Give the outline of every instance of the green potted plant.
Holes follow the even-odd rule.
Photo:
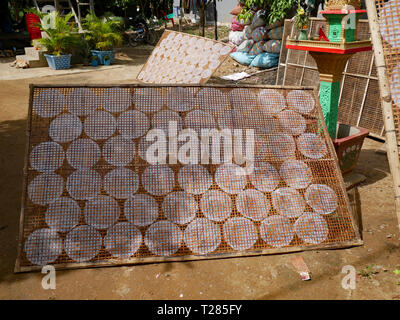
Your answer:
[[[298,2],[298,7],[296,13],[296,15],[290,21],[294,22],[299,31],[298,35],[297,40],[307,40],[307,33],[309,22],[309,13],[307,9],[308,8],[304,8],[305,4],[303,4],[303,6],[301,1]]]
[[[85,38],[88,42],[92,49],[91,51],[93,55],[97,55],[99,60],[99,64],[104,64],[104,58],[107,54],[109,56],[110,64],[113,62],[114,56],[113,48],[122,45],[123,38],[119,30],[120,26],[120,22],[110,19],[101,19],[94,14],[90,12],[84,20],[83,25],[87,33],[85,34]]]
[[[111,63],[111,59],[109,55],[105,55],[104,58],[104,65],[110,65]]]
[[[96,55],[92,55],[91,60],[91,65],[95,67],[98,66],[98,56]]]
[[[44,54],[50,68],[58,70],[70,68],[71,54],[72,49],[79,44],[79,37],[75,25],[68,22],[72,18],[73,14],[69,14],[65,16],[61,16],[58,12],[54,11],[48,15],[54,15],[52,19],[52,23],[46,23],[45,27],[41,22],[40,26],[41,30],[46,32],[46,37],[36,40],[47,49],[47,54]]]

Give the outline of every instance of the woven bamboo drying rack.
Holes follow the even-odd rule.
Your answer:
[[[15,272],[24,272],[42,269],[40,265],[35,265],[31,260],[44,264],[52,264],[58,269],[82,268],[156,262],[196,260],[280,253],[316,249],[337,249],[362,244],[358,228],[351,210],[333,146],[328,134],[318,100],[316,88],[306,87],[205,85],[207,86],[125,85],[110,86],[98,85],[32,85],[30,95],[28,142],[27,142],[18,252]],[[165,242],[152,242],[154,234],[148,235],[150,226],[130,227],[141,233],[139,246],[129,258],[117,258],[108,251],[116,247],[108,247],[106,239],[114,226],[105,228],[88,226],[88,219],[94,218],[87,213],[89,200],[74,196],[88,191],[94,184],[73,184],[71,175],[83,173],[72,166],[87,166],[90,159],[85,151],[82,159],[79,153],[68,155],[72,144],[81,139],[91,140],[91,144],[97,144],[103,151],[88,170],[96,171],[103,181],[109,173],[117,169],[105,151],[107,142],[133,128],[121,126],[109,131],[109,125],[104,127],[104,119],[120,118],[127,112],[140,111],[153,120],[156,113],[169,108],[182,108],[181,104],[174,104],[188,94],[193,95],[186,107],[176,112],[185,122],[191,112],[208,110],[214,119],[228,121],[235,128],[241,128],[237,116],[238,112],[256,128],[271,128],[264,123],[267,118],[275,124],[271,132],[263,132],[255,147],[259,161],[268,162],[279,172],[277,183],[270,191],[258,191],[254,189],[255,181],[239,179],[242,191],[224,191],[237,185],[230,182],[231,175],[222,174],[216,179],[217,172],[222,166],[214,164],[204,165],[204,169],[213,177],[206,189],[217,191],[231,199],[233,206],[223,221],[211,221],[219,234],[211,234],[211,238],[220,239],[217,246],[204,255],[192,251],[202,233],[178,241],[178,249],[167,255],[157,255],[148,249],[157,250],[157,244],[165,249]],[[151,166],[136,152],[123,167],[141,177],[136,192],[153,196],[159,211],[151,226],[160,222],[183,217],[168,216],[164,202],[168,195],[186,190],[176,179],[184,166],[180,164],[169,165],[174,177],[169,194],[155,195],[154,190],[167,182],[163,179],[145,184],[144,172]],[[51,197],[59,197],[57,183],[63,186],[60,190],[62,196],[79,205],[77,220],[71,224],[67,224],[67,231],[55,233],[48,230],[50,205],[56,201]],[[258,211],[258,201],[255,206],[250,202],[243,208],[253,208],[264,220],[250,218],[238,208],[239,195],[250,189],[269,204],[269,209]],[[278,212],[285,202],[274,202],[272,193],[285,188],[294,189],[300,202],[284,210],[300,210],[300,215],[282,218]],[[36,153],[37,146],[55,139],[65,141],[58,143],[67,154],[67,159],[54,166],[54,162],[45,160]],[[120,214],[113,223],[127,225],[125,199],[106,196],[111,192],[101,183],[101,188],[94,193],[94,199],[99,194],[118,204]],[[272,216],[287,222],[290,230],[273,229],[266,233],[260,231],[264,221]],[[327,185],[330,193],[329,198],[303,195],[319,184]],[[73,130],[59,130],[53,121],[62,116],[75,120]],[[86,240],[90,242],[87,247],[74,232],[86,227],[95,237]],[[32,233],[43,229],[52,236],[51,248],[39,237],[31,237]],[[62,177],[62,183],[50,179],[46,185],[32,183],[45,174]],[[224,228],[228,220],[246,222],[245,232],[233,223],[233,229]],[[282,247],[268,244],[265,239],[270,234],[277,236],[271,241],[290,241]],[[252,233],[256,237],[247,249],[234,249],[233,245],[241,245],[240,238],[247,244]],[[282,171],[290,159],[302,166],[292,171]],[[178,234],[185,232],[192,221],[173,226]],[[312,144],[300,144],[300,140],[306,132],[313,137]],[[206,219],[200,206],[191,219]],[[104,115],[97,127],[92,127],[94,116],[100,114]],[[205,194],[188,195],[199,203]],[[210,109],[208,104],[209,100],[223,103]],[[270,114],[264,113],[266,107],[281,109]],[[91,252],[95,244],[100,246],[90,258],[86,250]],[[312,221],[313,225],[298,223],[300,218]],[[288,139],[290,143],[276,143],[278,137]],[[285,119],[289,114],[298,120],[287,123]],[[324,212],[325,207],[318,207],[322,202],[331,207],[330,211]],[[141,137],[130,139],[138,148]],[[163,239],[168,241],[166,247],[170,249],[174,239]],[[292,230],[295,220],[298,224],[296,235]],[[77,123],[83,123],[83,130],[77,130]],[[293,132],[293,136],[281,133],[285,126],[285,132]],[[295,187],[293,183],[303,183],[307,180],[305,185]],[[115,161],[123,161],[124,157],[111,158]],[[165,98],[164,103],[157,103],[157,99]],[[265,185],[261,184],[256,187],[264,190]],[[303,196],[312,202],[305,204]],[[280,112],[289,112],[282,118]],[[110,211],[104,211],[103,216],[107,216]],[[317,214],[317,208],[325,213]],[[75,260],[82,256],[87,259]],[[236,116],[230,116],[232,110]],[[295,147],[291,149],[291,140]]]

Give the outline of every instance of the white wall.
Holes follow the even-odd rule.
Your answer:
[[[225,0],[219,1],[217,0],[217,12],[218,22],[221,23],[231,23],[231,21],[233,17],[230,13],[234,7],[235,7],[238,2],[238,0]]]

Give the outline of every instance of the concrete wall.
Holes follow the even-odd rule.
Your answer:
[[[234,7],[235,7],[238,2],[238,0],[225,0],[219,1],[217,0],[217,11],[218,23],[225,24],[230,24],[233,16],[230,13]],[[205,14],[206,18],[206,23],[209,24],[213,24],[214,22],[213,8],[213,4],[211,3],[207,6]],[[189,15],[192,20],[192,22],[199,22],[200,16],[200,11],[196,11],[196,12],[191,11]]]
[[[221,23],[231,23],[232,17],[233,17],[230,13],[234,7],[235,7],[238,2],[238,0],[223,0],[221,1],[217,1],[217,12],[218,22]]]

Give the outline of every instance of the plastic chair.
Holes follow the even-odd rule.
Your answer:
[[[161,12],[163,16],[165,23],[165,28],[167,28],[167,24],[169,20],[170,21],[172,22],[172,26],[174,27],[174,18],[173,20],[174,14],[172,13],[167,15],[162,9]]]

